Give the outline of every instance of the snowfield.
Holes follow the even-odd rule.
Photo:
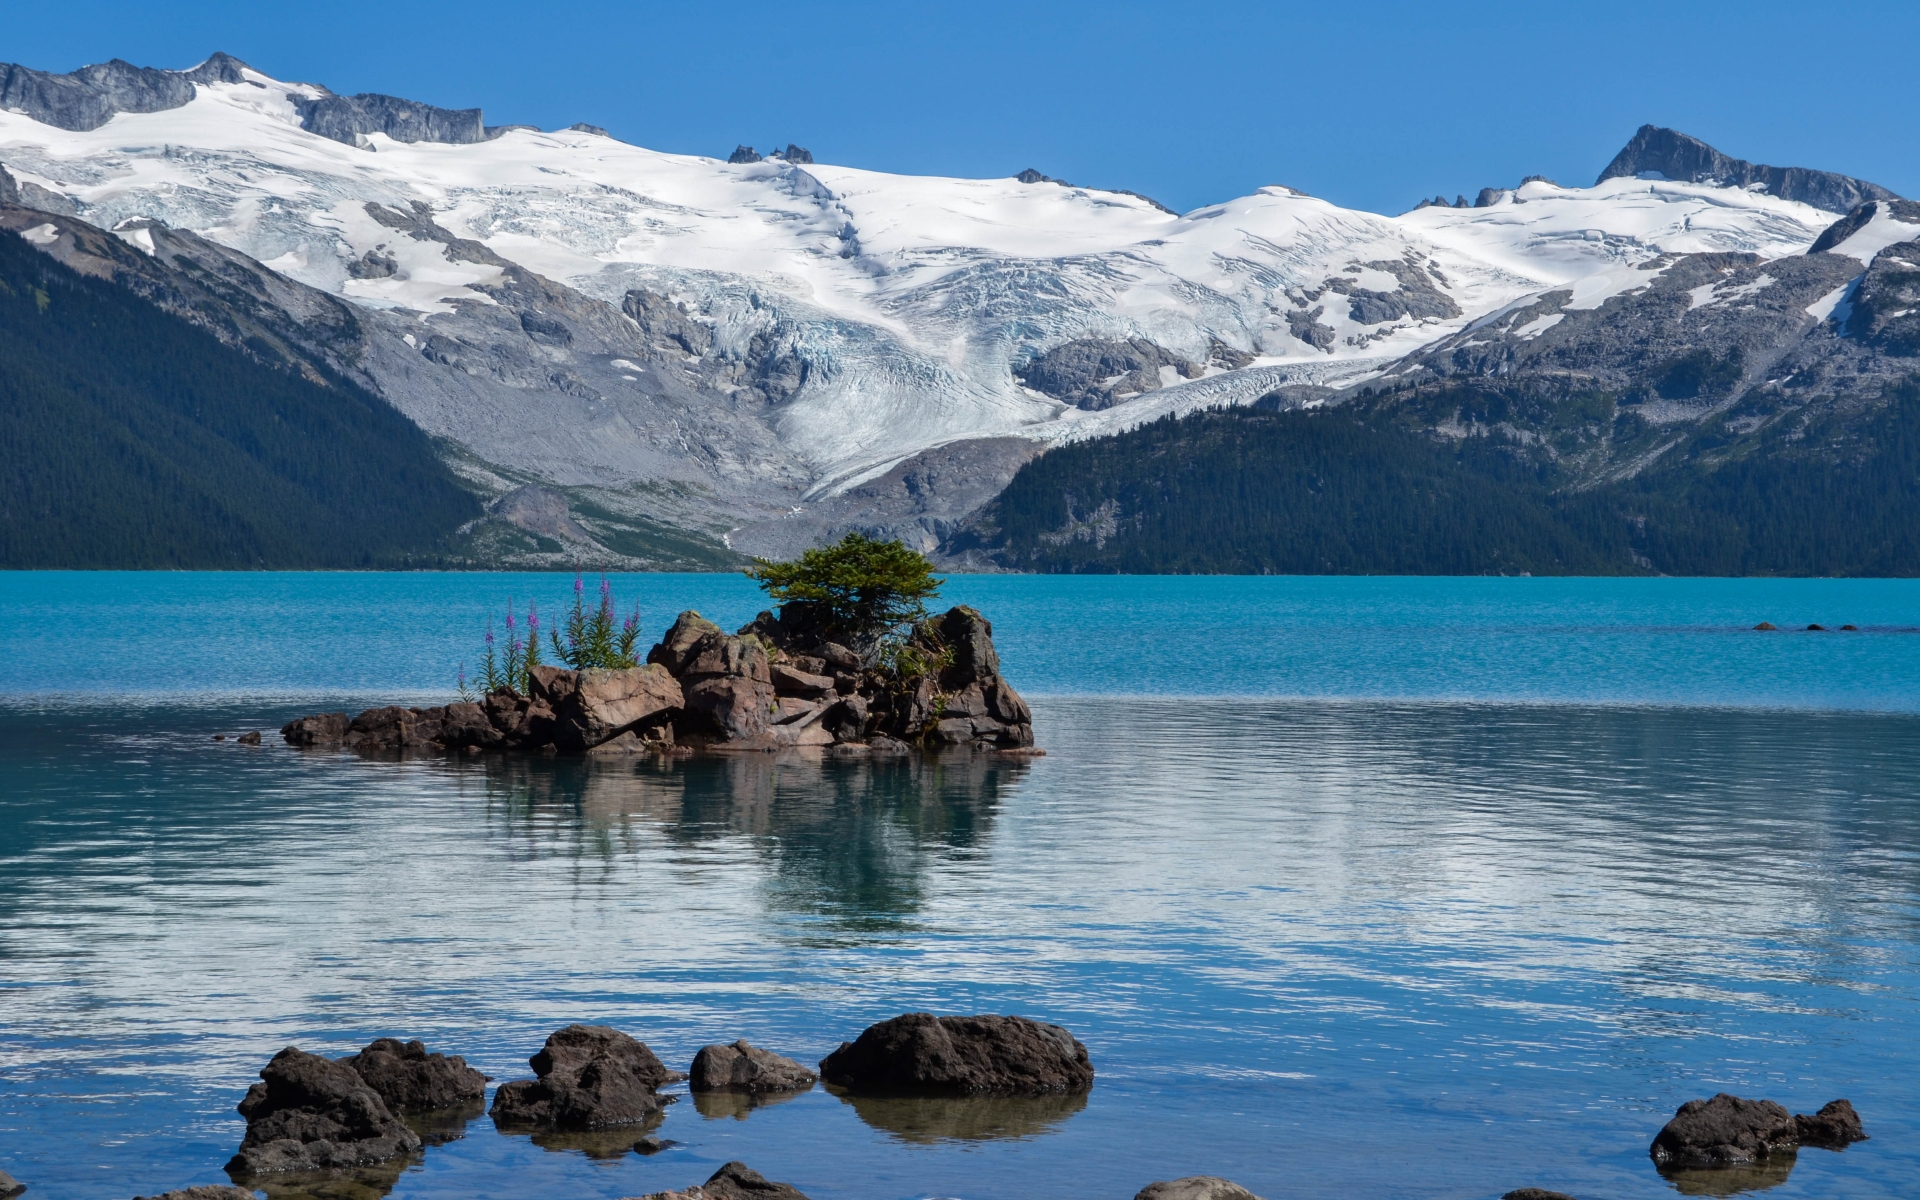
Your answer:
[[[1012,437],[1048,442],[1107,433],[1168,413],[1253,400],[1282,384],[1351,379],[1546,289],[1572,287],[1578,307],[1650,281],[1631,267],[1668,252],[1741,251],[1772,257],[1803,252],[1837,215],[1742,189],[1624,178],[1581,189],[1531,181],[1483,209],[1426,208],[1396,218],[1349,210],[1280,186],[1174,216],[1135,196],[1041,182],[897,176],[842,166],[767,161],[746,165],[654,152],[589,132],[512,130],[481,144],[402,143],[376,133],[351,146],[302,130],[293,99],[324,91],[249,71],[243,84],[204,84],[184,108],[118,116],[90,132],[70,132],[0,111],[0,160],[17,178],[67,198],[83,218],[137,240],[139,217],[193,230],[305,283],[407,323],[407,346],[421,346],[465,305],[488,304],[504,268],[456,256],[369,213],[368,202],[407,214],[422,205],[434,223],[509,262],[616,308],[635,287],[671,298],[712,331],[712,357],[791,354],[804,381],[776,403],[744,404],[733,385],[699,384],[714,405],[761,429],[737,444],[736,464],[783,456],[778,469],[716,468],[700,485],[725,495],[731,474],[752,475],[769,504],[776,477],[786,500],[836,494],[929,448],[966,439]],[[1077,339],[1145,339],[1205,369],[1101,411],[1086,411],[1022,386],[1014,372],[1041,353]],[[499,466],[554,477],[553,438],[487,436],[500,409],[416,408],[395,394],[401,409]],[[610,436],[577,449],[583,472],[610,486],[656,475],[659,461]],[[595,387],[659,389],[643,368],[609,356]],[[570,408],[513,419],[574,421]]]

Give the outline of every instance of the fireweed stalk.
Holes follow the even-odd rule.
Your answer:
[[[603,576],[600,583],[598,604],[592,611],[586,607],[584,579],[576,575],[573,606],[564,623],[564,639],[560,628],[549,627],[546,638],[555,658],[574,669],[594,667],[621,669],[638,666],[637,647],[642,628],[637,603],[623,619],[618,619],[611,583]],[[504,619],[504,648],[497,644],[491,615],[485,635],[481,674],[469,683],[462,666],[458,675],[461,698],[468,699],[472,683],[482,686],[486,694],[507,691],[526,695],[532,669],[542,664],[540,621],[535,604],[529,602],[524,620],[515,616],[513,599],[509,598]]]

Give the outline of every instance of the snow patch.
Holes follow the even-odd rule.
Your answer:
[[[1845,324],[1851,313],[1853,293],[1865,277],[1865,273],[1826,294],[1806,307],[1806,312],[1817,320],[1822,322],[1831,320],[1841,325]]]
[[[1874,215],[1868,223],[1832,249],[1833,253],[1851,256],[1866,264],[1870,264],[1875,256],[1889,246],[1920,238],[1920,226],[1896,220],[1888,210],[1889,206],[1882,204],[1877,207]]]
[[[51,223],[46,223],[28,230],[22,231],[20,236],[31,243],[43,248],[52,244],[60,238],[60,231],[57,226]]]

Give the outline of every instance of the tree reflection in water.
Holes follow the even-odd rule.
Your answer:
[[[894,931],[911,925],[925,898],[926,874],[936,862],[962,862],[983,852],[995,814],[1029,770],[1028,760],[968,751],[877,760],[839,760],[803,750],[676,759],[650,757],[618,761],[500,758],[458,764],[457,771],[480,768],[489,813],[510,839],[513,856],[531,858],[556,853],[608,864],[644,848],[635,823],[643,823],[689,845],[722,838],[749,838],[768,867],[765,882],[771,908],[824,919],[833,936]]]

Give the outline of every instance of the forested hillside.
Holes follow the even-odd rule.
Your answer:
[[[78,275],[11,234],[0,234],[0,566],[11,568],[187,568],[391,566],[430,561],[437,544],[481,508],[435,455],[430,439],[385,402],[342,380],[319,381],[260,362],[111,283]]]
[[[1742,439],[1715,427],[1674,442],[1614,398],[1476,381],[1304,410],[1231,409],[1158,422],[1122,435],[1063,446],[1028,464],[971,530],[950,547],[1010,569],[1064,572],[1189,572],[1419,574],[1920,575],[1920,385],[1910,381],[1887,386],[1877,402],[1852,411],[1813,409],[1807,419]],[[1642,445],[1660,453],[1657,465],[1625,481],[1575,487],[1556,445],[1578,448],[1575,430],[1596,431],[1625,454]],[[1434,429],[1465,425],[1482,433],[1443,437]]]

